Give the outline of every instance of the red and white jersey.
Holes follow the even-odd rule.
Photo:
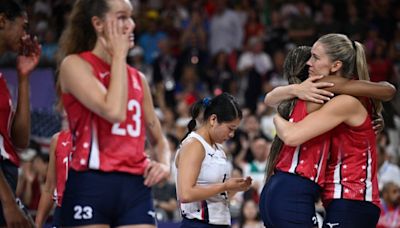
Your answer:
[[[54,154],[55,156],[56,178],[56,188],[54,192],[54,198],[56,202],[57,206],[61,207],[63,193],[65,188],[65,183],[67,179],[68,175],[69,163],[71,155],[72,147],[72,138],[71,134],[69,130],[66,130],[59,133],[55,150]]]
[[[371,202],[379,206],[379,194],[377,178],[377,167],[376,162],[377,160],[375,134],[372,128],[371,119],[368,114],[366,119],[360,126],[354,127],[347,125],[343,123],[338,126],[332,131],[331,154],[327,167],[325,186],[322,195],[324,203],[326,204],[333,199],[345,199],[365,201]]]
[[[17,166],[19,166],[19,158],[15,148],[12,143],[11,139],[11,135],[10,135],[14,112],[13,111],[11,96],[8,89],[7,84],[1,72],[0,75],[0,131],[0,155],[2,160],[7,159]]]
[[[78,171],[90,169],[99,170],[107,172],[117,171],[140,175],[142,175],[148,163],[148,160],[144,150],[145,140],[144,110],[142,109],[143,97],[144,97],[141,78],[137,70],[127,65],[128,79],[128,90],[127,117],[124,122],[112,124],[87,108],[72,95],[63,93],[63,101],[67,114],[72,135],[73,146],[71,168]],[[79,56],[91,64],[95,77],[107,88],[109,87],[110,77],[112,77],[110,70],[110,65],[90,52],[83,52]]]
[[[306,178],[314,182],[323,187],[325,176],[325,170],[329,154],[330,138],[330,131],[307,141],[301,145],[294,147],[283,145],[279,154],[278,161],[275,169],[285,172],[296,174]],[[290,122],[299,122],[308,114],[306,102],[302,100],[298,99],[290,117]]]

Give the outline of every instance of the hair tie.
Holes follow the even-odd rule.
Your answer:
[[[202,100],[202,104],[204,107],[208,107],[210,105],[211,101],[212,100],[208,97],[207,97]]]
[[[351,42],[352,42],[353,49],[356,50],[356,45],[355,41],[352,40]]]

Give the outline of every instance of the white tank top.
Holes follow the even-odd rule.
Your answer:
[[[222,145],[218,144],[216,148],[214,148],[205,141],[200,135],[192,131],[182,143],[183,144],[190,138],[196,138],[203,146],[205,154],[205,158],[202,162],[198,178],[196,182],[197,185],[207,185],[224,182],[230,177],[231,171],[231,167],[225,153],[222,149]],[[207,222],[207,223],[217,225],[231,225],[231,218],[229,208],[228,193],[224,192],[211,197],[206,200],[187,203],[180,203],[180,208],[182,216],[189,219],[196,219]],[[177,170],[175,177],[175,181],[177,184],[177,176],[179,172],[179,167]],[[179,153],[179,148],[178,150],[175,159]]]

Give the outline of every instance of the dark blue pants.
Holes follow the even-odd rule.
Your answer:
[[[317,184],[307,179],[300,176],[284,172],[277,171],[265,185],[261,194],[259,203],[261,216],[267,228],[310,228],[316,226],[315,202],[319,196],[320,188]]]
[[[108,224],[114,227],[128,225],[148,224],[155,225],[155,215],[151,193],[151,188],[144,185],[144,180],[143,176],[119,172],[105,172],[90,170],[79,172],[71,170],[69,172],[60,212],[61,222],[61,226],[80,226],[96,224]]]
[[[324,228],[362,228],[375,228],[378,222],[380,214],[380,210],[377,206],[370,202],[342,199],[331,200],[326,209],[327,214],[324,220]]]

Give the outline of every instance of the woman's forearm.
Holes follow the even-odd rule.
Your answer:
[[[290,84],[292,85],[280,86],[275,88],[271,91],[266,94],[264,101],[265,104],[272,107],[277,107],[282,101],[291,99],[296,97],[296,90],[297,84]]]
[[[323,78],[322,81],[326,81],[333,82],[334,86],[326,89],[336,94],[345,94],[357,97],[368,97],[376,99],[383,101],[388,101],[392,99],[396,92],[396,88],[390,83],[385,81],[377,82],[373,82],[365,80],[352,80],[344,78],[340,76],[331,76]]]

